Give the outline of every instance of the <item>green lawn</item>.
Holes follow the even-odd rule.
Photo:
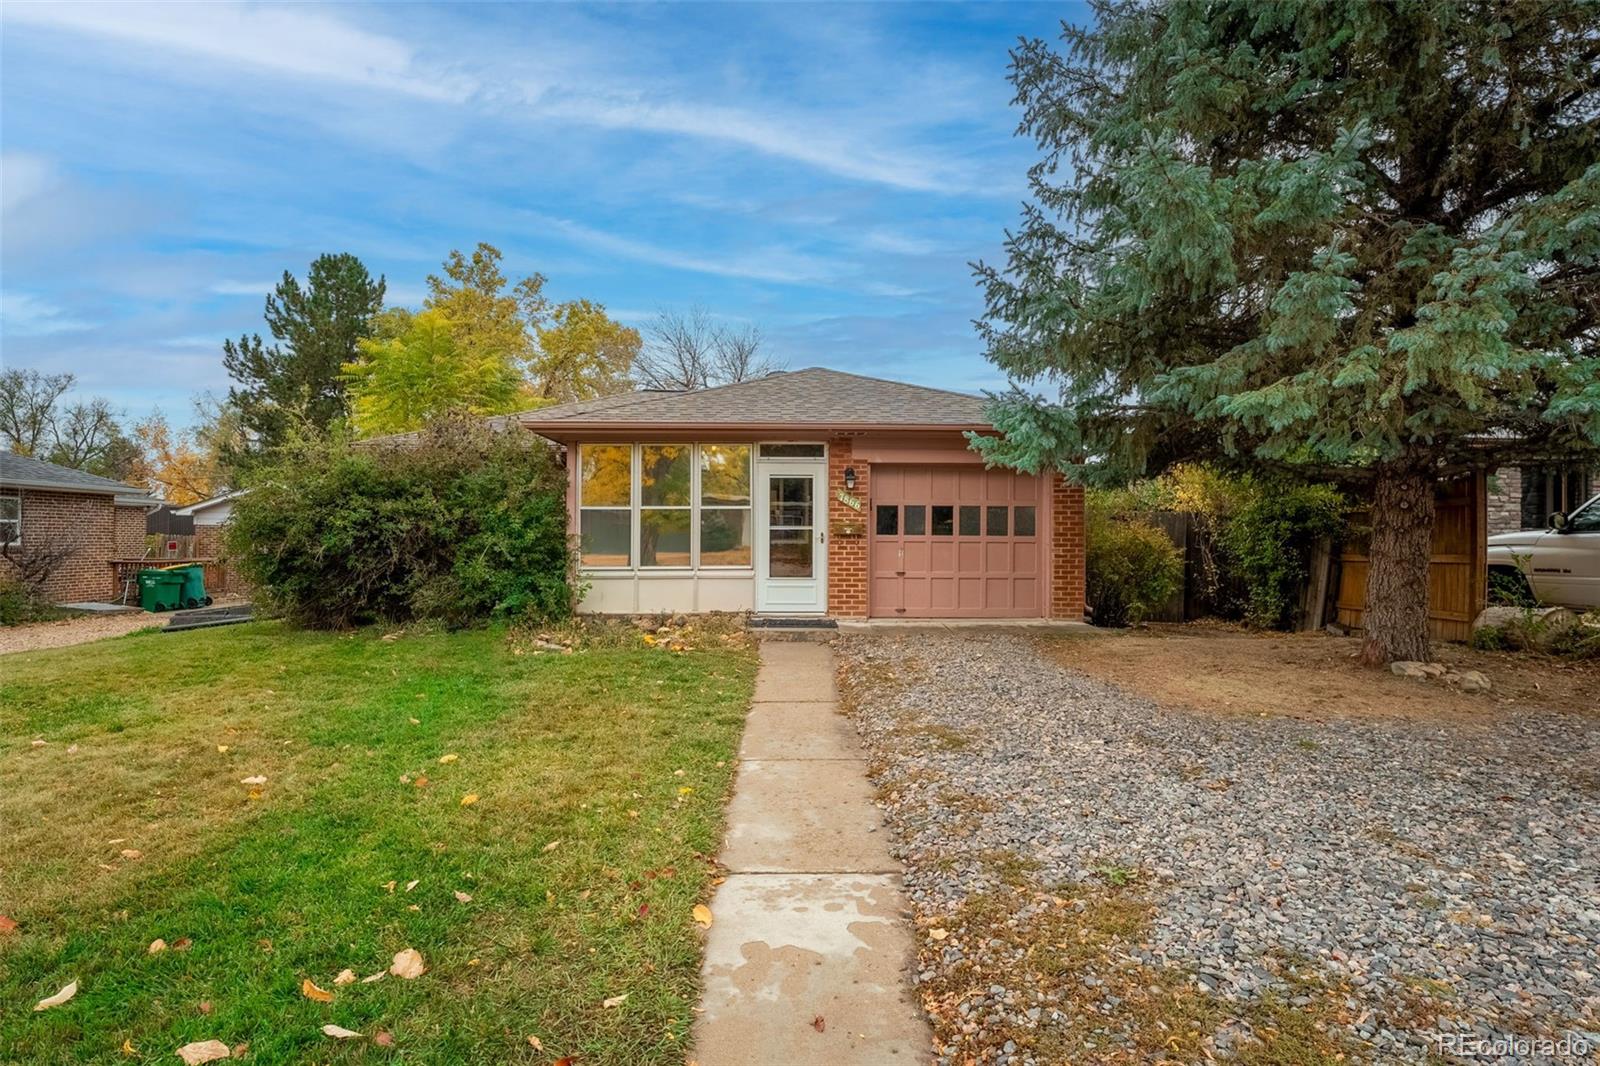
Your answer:
[[[755,656],[736,639],[705,634],[703,647],[681,654],[645,647],[630,630],[570,655],[539,654],[503,633],[315,634],[260,623],[170,636],[149,632],[77,647],[0,657],[0,909],[20,926],[0,936],[0,1046],[5,1063],[175,1061],[174,1050],[194,1040],[248,1043],[249,1062],[542,1063],[573,1055],[582,1063],[682,1062],[696,994],[700,934],[690,910],[708,897],[734,753],[754,678]],[[376,974],[406,947],[423,953],[426,975],[335,986],[338,973]],[[31,1006],[75,978],[81,990],[68,1004],[38,1013]],[[320,1031],[331,1022],[367,1038],[337,1042]],[[307,977],[335,997],[326,1004],[301,995]]]

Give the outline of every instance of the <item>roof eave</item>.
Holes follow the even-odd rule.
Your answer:
[[[892,432],[995,432],[993,424],[979,422],[963,423],[888,423],[879,421],[857,422],[809,422],[775,421],[770,422],[603,420],[587,420],[565,419],[544,421],[529,418],[521,423],[527,430],[544,435],[564,431],[599,432],[729,432],[754,433],[781,432],[785,433]]]
[[[0,490],[13,489],[27,489],[68,493],[98,495],[117,495],[118,491],[114,488],[28,479],[7,478],[0,481]]]

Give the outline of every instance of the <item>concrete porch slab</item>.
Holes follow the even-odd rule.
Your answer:
[[[905,916],[910,912],[896,875],[747,875],[731,874],[711,901],[715,922],[707,935],[701,1015],[696,1020],[693,1058],[703,1066],[748,1066],[755,1063],[831,1066],[924,1062],[930,1045],[929,1031],[903,975],[914,961],[914,940]]]
[[[729,828],[720,861],[731,871],[796,873],[819,872],[898,872],[899,866],[887,852],[888,840],[860,759],[832,761],[773,761],[751,760],[742,762],[727,816]]]
[[[847,719],[830,703],[806,702],[766,702],[754,704],[747,719],[740,755],[744,760],[827,760],[862,759],[862,748]]]

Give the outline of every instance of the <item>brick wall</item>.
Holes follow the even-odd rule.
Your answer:
[[[1050,548],[1050,603],[1049,618],[1081,621],[1085,612],[1085,561],[1084,494],[1082,487],[1069,482],[1058,473],[1050,473],[1050,486],[1052,524]]]
[[[207,592],[213,595],[223,592],[242,593],[245,587],[242,577],[230,561],[224,544],[225,524],[195,525],[193,554],[197,557],[218,559],[218,564],[206,568]]]
[[[115,510],[114,523],[114,551],[118,558],[139,558],[144,555],[146,548],[146,508],[141,506],[117,506]]]
[[[829,523],[828,538],[828,612],[832,617],[865,618],[868,611],[866,511],[870,474],[869,464],[854,461],[852,439],[845,437],[829,441],[827,486]],[[864,502],[859,513],[841,503],[836,496],[842,490]],[[845,490],[844,469],[853,466],[858,479],[853,490]]]
[[[26,551],[31,545],[66,542],[75,548],[73,555],[51,575],[43,590],[46,597],[55,602],[102,601],[114,598],[114,576],[108,561],[117,553],[117,510],[110,496],[50,492],[24,489],[21,493],[22,509],[21,543],[12,547],[13,552]],[[0,564],[9,570],[15,570],[8,561]]]

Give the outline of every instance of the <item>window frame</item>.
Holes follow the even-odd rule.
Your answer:
[[[580,539],[579,572],[612,575],[694,574],[703,571],[719,573],[754,573],[756,568],[755,471],[759,445],[755,442],[719,440],[697,441],[595,441],[578,443],[574,477],[578,535]],[[583,448],[629,448],[629,505],[586,505],[583,501]],[[686,448],[690,465],[689,501],[687,505],[643,504],[643,449],[661,447]],[[705,505],[702,501],[702,447],[745,448],[748,501],[745,505]],[[629,562],[625,565],[600,565],[583,563],[581,555],[582,517],[584,511],[626,512],[629,516]],[[683,511],[689,516],[689,564],[645,565],[642,558],[642,527],[644,511]],[[750,561],[746,564],[702,564],[701,559],[702,514],[706,511],[745,512],[745,531],[749,539]]]
[[[23,519],[23,500],[21,491],[0,492],[0,503],[7,501],[15,502],[15,516],[10,518],[0,517],[0,544],[20,544],[22,539]],[[3,531],[6,526],[15,526],[15,532],[10,538],[6,537]]]

